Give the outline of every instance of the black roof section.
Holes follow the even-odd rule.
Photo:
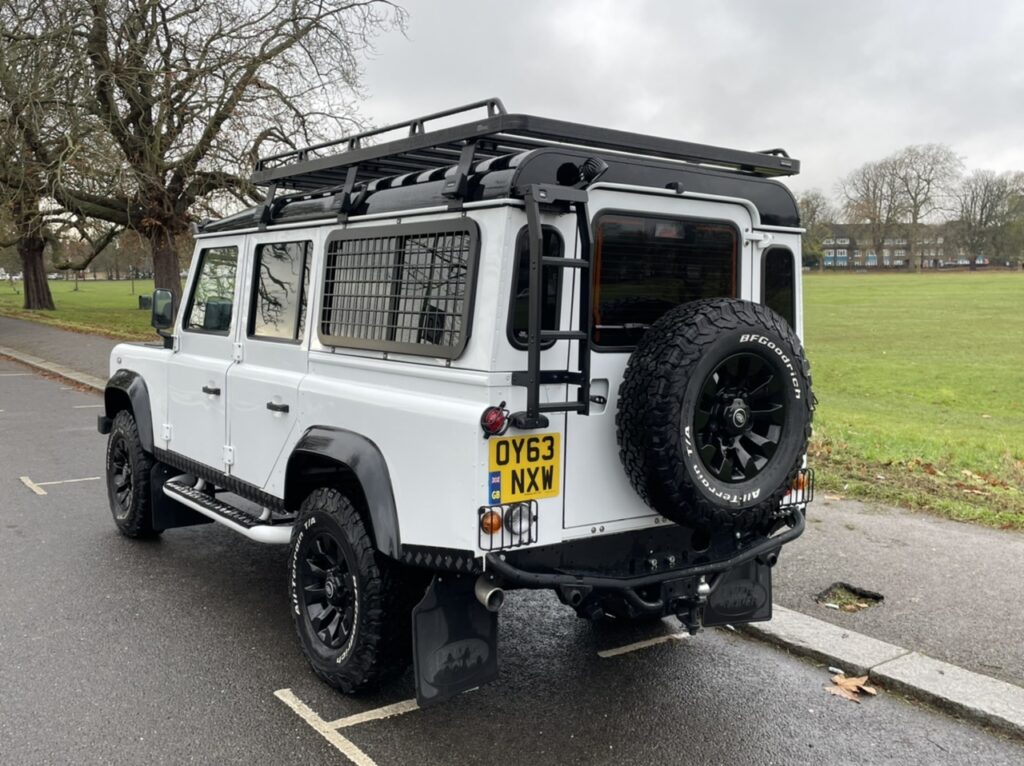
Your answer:
[[[352,216],[438,206],[458,207],[461,203],[522,196],[531,184],[564,184],[566,167],[571,175],[597,156],[607,164],[600,181],[747,199],[758,209],[762,225],[799,226],[799,215],[792,193],[774,178],[799,172],[799,162],[778,149],[761,152],[739,151],[523,115],[507,114],[500,100],[491,99],[330,142],[260,159],[251,179],[269,189],[262,206],[199,226],[204,233],[336,217],[340,221]],[[486,116],[479,120],[427,132],[425,123],[475,109],[486,109]],[[367,147],[364,141],[399,128],[409,131],[406,137]]]
[[[254,184],[309,191],[346,184],[349,168],[356,167],[355,183],[450,166],[459,162],[467,145],[474,145],[473,160],[479,161],[548,146],[574,146],[715,167],[760,177],[786,176],[799,173],[799,161],[791,158],[781,149],[753,152],[730,149],[580,124],[523,114],[508,114],[500,99],[492,98],[331,141],[263,158],[258,161],[251,179]],[[427,132],[426,122],[485,108],[487,117]],[[407,137],[374,145],[365,145],[368,139],[402,129],[408,129]]]

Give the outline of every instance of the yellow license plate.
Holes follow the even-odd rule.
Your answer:
[[[494,438],[489,441],[489,468],[488,501],[491,506],[532,499],[556,497],[560,490],[560,433],[548,433],[536,435]]]

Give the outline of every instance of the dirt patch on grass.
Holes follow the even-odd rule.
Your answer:
[[[859,588],[843,582],[836,582],[820,593],[815,597],[815,601],[822,606],[849,613],[861,611],[881,602],[885,598],[882,594]]]

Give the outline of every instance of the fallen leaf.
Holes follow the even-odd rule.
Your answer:
[[[877,689],[867,684],[868,676],[852,677],[848,677],[843,674],[837,674],[831,677],[834,686],[825,688],[831,693],[846,699],[860,703],[858,693],[863,692],[872,696],[877,695]]]
[[[860,700],[857,694],[848,690],[843,687],[836,686],[826,687],[827,691],[833,694],[857,703],[859,704]]]

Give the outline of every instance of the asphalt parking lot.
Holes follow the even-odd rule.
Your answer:
[[[501,616],[501,676],[499,682],[429,710],[414,709],[410,675],[373,696],[353,699],[340,696],[317,681],[301,656],[286,605],[284,548],[261,547],[214,525],[166,532],[160,541],[140,543],[119,537],[109,516],[102,473],[105,440],[94,431],[100,398],[0,359],[0,764],[324,763],[428,764],[779,763],[1024,763],[1023,744],[886,693],[857,705],[826,693],[828,670],[737,634],[720,629],[685,638],[643,643],[679,631],[670,621],[640,630],[597,628],[581,621],[546,594],[511,593]]]

